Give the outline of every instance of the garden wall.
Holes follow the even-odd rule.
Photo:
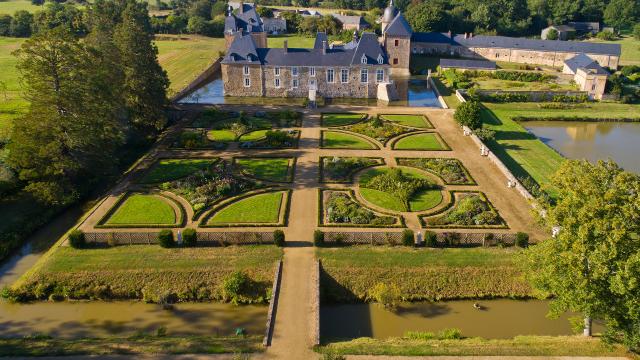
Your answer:
[[[270,346],[273,330],[275,323],[275,313],[277,308],[282,270],[282,259],[277,262],[272,289],[271,296],[267,318],[265,336],[263,340],[263,346]]]
[[[312,285],[311,312],[312,327],[310,332],[311,342],[314,346],[320,345],[320,278],[321,264],[319,260],[316,260],[313,266],[311,283]]]
[[[470,233],[448,232],[436,233],[437,244],[441,246],[455,247],[476,246],[483,246],[485,247],[502,245],[509,246],[515,245],[516,239],[516,233]]]
[[[184,88],[171,97],[170,101],[174,102],[180,99],[193,91],[197,88],[214,74],[220,70],[220,65],[221,57],[215,61],[190,83]]]
[[[216,246],[239,245],[262,244],[274,244],[273,232],[197,232],[197,242],[198,246]],[[85,232],[85,239],[88,245],[154,245],[158,244],[157,236],[159,232]],[[67,240],[62,245],[68,245]]]

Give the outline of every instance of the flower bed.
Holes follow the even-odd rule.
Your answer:
[[[380,117],[375,117],[368,121],[359,123],[345,127],[343,128],[346,130],[373,138],[384,144],[391,139],[402,134],[413,131],[412,129],[398,125],[389,121],[385,121]]]
[[[354,199],[353,192],[348,190],[320,190],[319,200],[320,204],[319,215],[319,226],[326,226],[366,227],[404,227],[402,217],[383,215],[368,209],[363,206]]]
[[[438,215],[433,215],[420,219],[424,226],[435,228],[508,228],[505,222],[483,193],[479,192],[454,192],[455,203],[453,207]]]
[[[253,138],[255,140],[241,142],[239,147],[250,149],[270,149],[293,148],[297,148],[300,135],[300,131],[296,130],[289,130],[285,131],[281,130],[268,130],[263,133],[256,134]],[[262,137],[258,135],[265,135]]]
[[[350,157],[321,157],[320,162],[320,182],[341,182],[345,183],[352,182],[352,178],[354,173],[365,168],[372,166],[384,164],[384,160],[380,158]]]
[[[369,170],[362,175],[360,179],[360,186],[359,191],[364,199],[373,204],[382,208],[398,212],[417,211],[423,211],[433,208],[442,202],[442,196],[439,186],[418,171],[407,168],[402,169],[398,168],[386,168],[382,167]]]
[[[468,171],[458,159],[442,158],[396,158],[398,165],[413,167],[427,171],[436,175],[443,179],[445,184],[456,185],[475,185],[476,183]]]

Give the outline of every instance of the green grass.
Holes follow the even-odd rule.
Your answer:
[[[378,283],[394,284],[398,286],[403,297],[409,301],[504,297],[525,297],[533,295],[530,286],[524,281],[516,264],[515,256],[520,251],[516,249],[482,248],[450,249],[415,249],[402,247],[366,246],[355,246],[339,248],[322,248],[316,250],[327,277],[322,280],[323,297],[326,302],[342,302],[366,301],[368,291]]]
[[[413,340],[402,338],[393,338],[381,340],[368,338],[363,338],[329,344],[319,349],[322,352],[329,350],[338,354],[365,355],[412,356],[560,356],[614,356],[627,358],[631,355],[620,345],[609,347],[597,338],[588,338],[581,336],[518,336],[512,339],[493,339],[471,338],[455,340]]]
[[[281,210],[283,196],[285,195],[285,191],[279,191],[260,194],[248,197],[232,203],[222,208],[218,211],[209,219],[208,224],[214,225],[227,224],[258,223],[267,224],[274,224],[279,222],[279,217]]]
[[[11,54],[19,48],[25,39],[0,37],[0,70],[0,101],[0,140],[8,139],[11,126],[14,119],[26,113],[28,106],[28,102],[22,98],[20,93],[21,89],[19,78],[19,74],[16,67],[17,63],[17,58]],[[8,4],[8,2],[0,2],[0,8],[4,4]]]
[[[248,133],[242,135],[238,140],[238,141],[243,142],[253,142],[265,139],[267,131],[271,131],[269,130],[259,130],[255,131],[252,131]]]
[[[409,204],[411,211],[422,211],[434,208],[441,203],[443,198],[441,190],[432,190],[423,190],[418,192],[410,199]]]
[[[229,130],[209,130],[207,133],[207,137],[211,140],[225,143],[232,142],[236,141],[236,134],[233,132]]]
[[[160,183],[175,180],[192,174],[195,172],[206,169],[212,165],[215,161],[215,159],[162,159],[153,166],[142,179],[141,182],[146,183]]]
[[[377,149],[377,146],[370,142],[359,136],[349,134],[341,132],[329,131],[322,131],[322,148],[347,149],[363,149],[361,150]]]
[[[359,122],[364,118],[364,114],[342,113],[323,113],[322,116],[321,125],[325,127],[336,127],[350,125]]]
[[[433,82],[435,86],[447,105],[451,109],[455,109],[460,104],[460,100],[456,97],[455,91],[453,91],[442,83],[442,81],[437,77],[432,77]]]
[[[435,189],[419,191],[410,198],[409,203],[409,208],[408,210],[402,200],[390,194],[383,191],[363,187],[362,184],[366,183],[372,178],[391,170],[391,168],[383,167],[371,169],[362,174],[360,178],[360,187],[359,191],[363,198],[373,204],[386,209],[399,212],[412,211],[421,211],[433,208],[439,204],[442,200],[442,194],[440,190]],[[402,168],[403,175],[413,179],[425,179],[432,180],[420,171],[410,168]]]
[[[125,199],[116,210],[108,219],[106,224],[113,225],[144,224],[174,224],[176,221],[176,215],[172,206],[165,200],[161,197],[156,195],[132,194]]]
[[[31,13],[45,9],[44,6],[33,5],[30,0],[10,0],[8,1],[0,1],[0,14],[7,14],[13,16],[15,12],[21,10],[25,10]]]
[[[554,80],[542,82],[524,82],[495,79],[474,78],[473,82],[477,84],[480,89],[488,89],[495,90],[495,89],[507,91],[576,91],[578,90],[577,86],[569,83],[564,83],[560,84],[554,81]]]
[[[640,65],[640,41],[636,39],[632,36],[627,35],[618,40],[612,41],[605,41],[597,39],[590,39],[590,41],[598,42],[611,43],[615,43],[620,44],[622,48],[622,52],[620,60],[620,65]]]
[[[398,150],[429,150],[433,151],[438,150],[447,150],[447,147],[439,140],[439,136],[435,133],[422,133],[407,136],[400,139],[393,144],[393,149]]]
[[[382,208],[394,211],[401,212],[407,211],[403,202],[399,199],[383,191],[378,190],[374,189],[364,188],[360,188],[359,191],[363,198],[369,202]]]
[[[290,165],[291,159],[289,158],[236,158],[235,163],[251,176],[259,179],[278,182],[284,182],[291,181],[292,173]]]
[[[55,284],[65,288],[72,298],[86,298],[96,291],[96,284],[109,284],[110,290],[105,297],[113,299],[146,299],[156,301],[161,294],[174,293],[184,301],[222,301],[221,285],[225,277],[236,271],[244,271],[253,282],[252,290],[255,294],[254,299],[264,301],[265,295],[271,288],[275,261],[281,258],[282,250],[276,246],[258,245],[251,245],[220,247],[175,248],[166,249],[159,246],[139,245],[130,245],[105,248],[91,248],[79,250],[63,246],[55,247],[45,256],[13,286],[14,290],[29,296],[35,296],[34,290],[39,286],[49,286],[48,291],[41,295],[45,298],[54,290]]]
[[[161,65],[167,72],[170,82],[170,93],[176,93],[185,87],[198,76],[212,63],[216,60],[219,51],[224,51],[224,38],[213,38],[194,35],[163,35],[155,41],[159,51],[158,59]]]
[[[421,115],[413,115],[391,114],[380,115],[383,119],[398,123],[399,124],[405,126],[417,128],[433,128],[433,125],[429,122],[425,116]]]
[[[283,44],[285,40],[287,40],[289,48],[313,48],[315,37],[309,37],[297,35],[287,34],[285,35],[269,36],[267,40],[267,46],[270,48],[283,48]]]

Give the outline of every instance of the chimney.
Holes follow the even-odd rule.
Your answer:
[[[470,39],[473,38],[473,33],[471,33],[473,32],[469,33],[469,37]]]
[[[452,33],[450,29],[447,34],[449,38],[452,38]]]
[[[241,15],[244,11],[244,3],[245,2],[241,1],[239,3],[239,12]]]
[[[464,34],[464,38],[467,39],[468,38],[468,34],[466,31]]]
[[[322,53],[325,54],[327,53],[327,41],[325,40],[323,41],[322,42]]]
[[[288,41],[286,40],[284,40],[283,44],[284,52],[287,53],[288,51]]]

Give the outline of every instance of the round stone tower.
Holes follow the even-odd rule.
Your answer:
[[[384,33],[389,24],[392,22],[395,17],[397,13],[397,11],[394,5],[393,4],[393,0],[390,0],[389,5],[384,11],[381,23],[381,27],[382,33]]]

